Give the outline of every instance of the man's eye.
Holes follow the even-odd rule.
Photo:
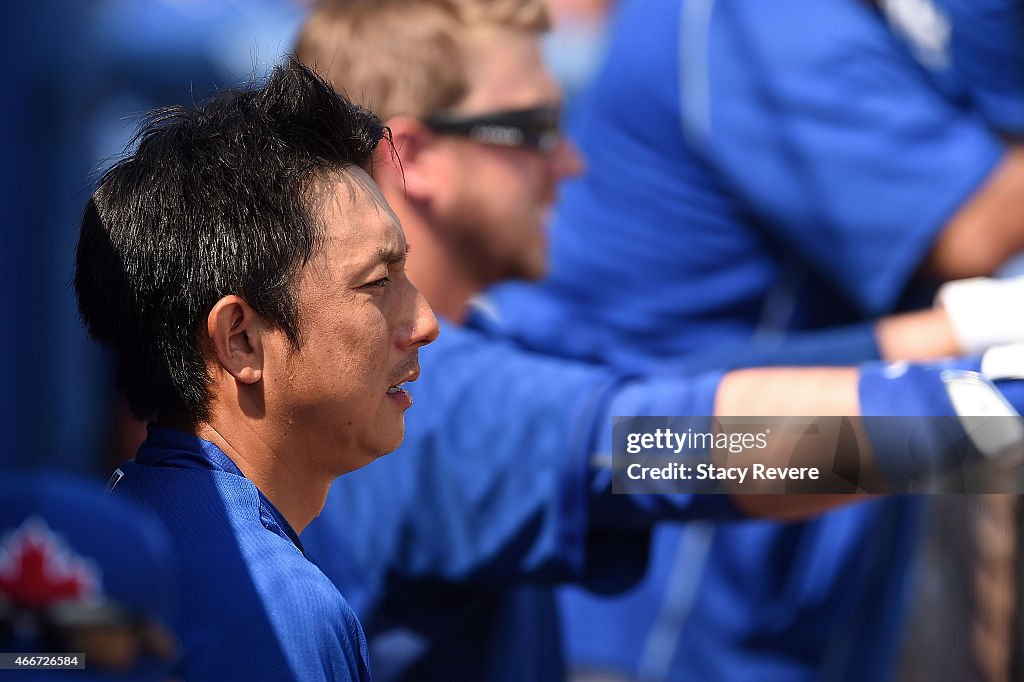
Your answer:
[[[372,288],[382,288],[386,286],[391,283],[390,278],[385,277],[366,284],[365,287]]]

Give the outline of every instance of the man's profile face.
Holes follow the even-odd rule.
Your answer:
[[[295,441],[306,445],[310,459],[334,475],[356,468],[398,447],[404,435],[404,412],[411,403],[410,395],[394,387],[418,375],[417,349],[437,337],[437,321],[425,300],[406,277],[404,268],[407,245],[399,222],[368,175],[357,168],[327,185],[320,210],[325,230],[322,248],[299,273],[296,284],[301,345],[297,351],[281,339],[270,360],[277,365],[264,373],[268,406],[273,395],[279,413],[285,415]]]
[[[467,263],[485,284],[511,278],[536,279],[546,273],[546,224],[558,181],[579,173],[582,165],[573,147],[564,138],[552,152],[481,144],[464,138],[450,137],[442,141],[450,147],[447,185],[437,199],[439,229],[444,230],[450,246],[462,252]],[[482,114],[560,104],[560,91],[543,64],[537,34],[513,29],[488,28],[471,31],[466,40],[466,62],[470,85],[467,97],[452,110],[465,115]]]

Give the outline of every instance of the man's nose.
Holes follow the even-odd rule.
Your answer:
[[[416,289],[413,318],[412,331],[409,341],[409,347],[414,348],[424,346],[436,340],[439,334],[439,328],[438,321],[433,311],[423,295]]]
[[[551,159],[553,176],[558,180],[579,176],[585,170],[585,162],[575,145],[567,136],[563,135],[553,153]]]

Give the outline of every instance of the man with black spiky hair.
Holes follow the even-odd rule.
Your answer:
[[[184,596],[177,622],[184,649],[183,679],[368,680],[366,642],[356,617],[334,586],[304,555],[298,534],[321,510],[332,480],[396,448],[403,438],[404,412],[412,403],[402,384],[419,376],[417,349],[437,337],[437,320],[404,271],[407,246],[403,230],[366,171],[385,130],[379,118],[334,93],[331,87],[293,59],[276,68],[261,88],[223,93],[196,110],[175,107],[151,113],[138,134],[138,148],[106,173],[88,205],[81,227],[75,283],[82,318],[92,334],[117,352],[120,379],[135,414],[152,422],[137,458],[114,473],[112,494],[139,502],[161,517],[183,562],[178,574]]]

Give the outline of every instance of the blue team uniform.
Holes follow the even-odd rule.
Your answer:
[[[583,105],[573,135],[588,161],[587,173],[564,186],[551,232],[552,274],[541,286],[515,285],[499,290],[494,299],[507,328],[529,348],[643,371],[705,348],[769,339],[879,315],[929,295],[929,284],[913,277],[949,216],[978,188],[1001,157],[1003,148],[980,119],[948,103],[876,12],[855,0],[762,0],[655,2],[633,0],[619,8],[606,62]],[[900,635],[905,570],[912,545],[914,515],[902,499],[857,506],[802,524],[743,523],[718,528],[658,529],[650,573],[641,586],[624,598],[596,599],[574,591],[565,598],[569,653],[576,663],[625,671],[649,679],[732,680],[876,679],[890,675]]]
[[[184,659],[181,676],[188,680],[263,679],[313,681],[331,680],[352,681],[370,680],[365,639],[357,618],[337,589],[304,555],[297,536],[280,513],[217,446],[186,433],[150,425],[147,438],[133,461],[125,464],[113,478],[112,494],[134,501],[151,510],[166,524],[170,540],[179,558],[177,577],[182,597],[175,629],[181,635]]]
[[[630,378],[604,368],[533,355],[483,331],[444,324],[438,341],[421,351],[422,377],[412,388],[417,404],[406,414],[406,440],[397,451],[335,482],[322,513],[302,535],[309,556],[345,592],[366,628],[376,677],[381,680],[556,681],[564,677],[553,584],[571,580],[600,591],[618,591],[634,583],[645,570],[649,530],[655,519],[736,518],[739,514],[725,496],[610,495],[610,472],[595,453],[609,453],[612,414],[711,414],[719,374],[711,373],[685,380]]]

